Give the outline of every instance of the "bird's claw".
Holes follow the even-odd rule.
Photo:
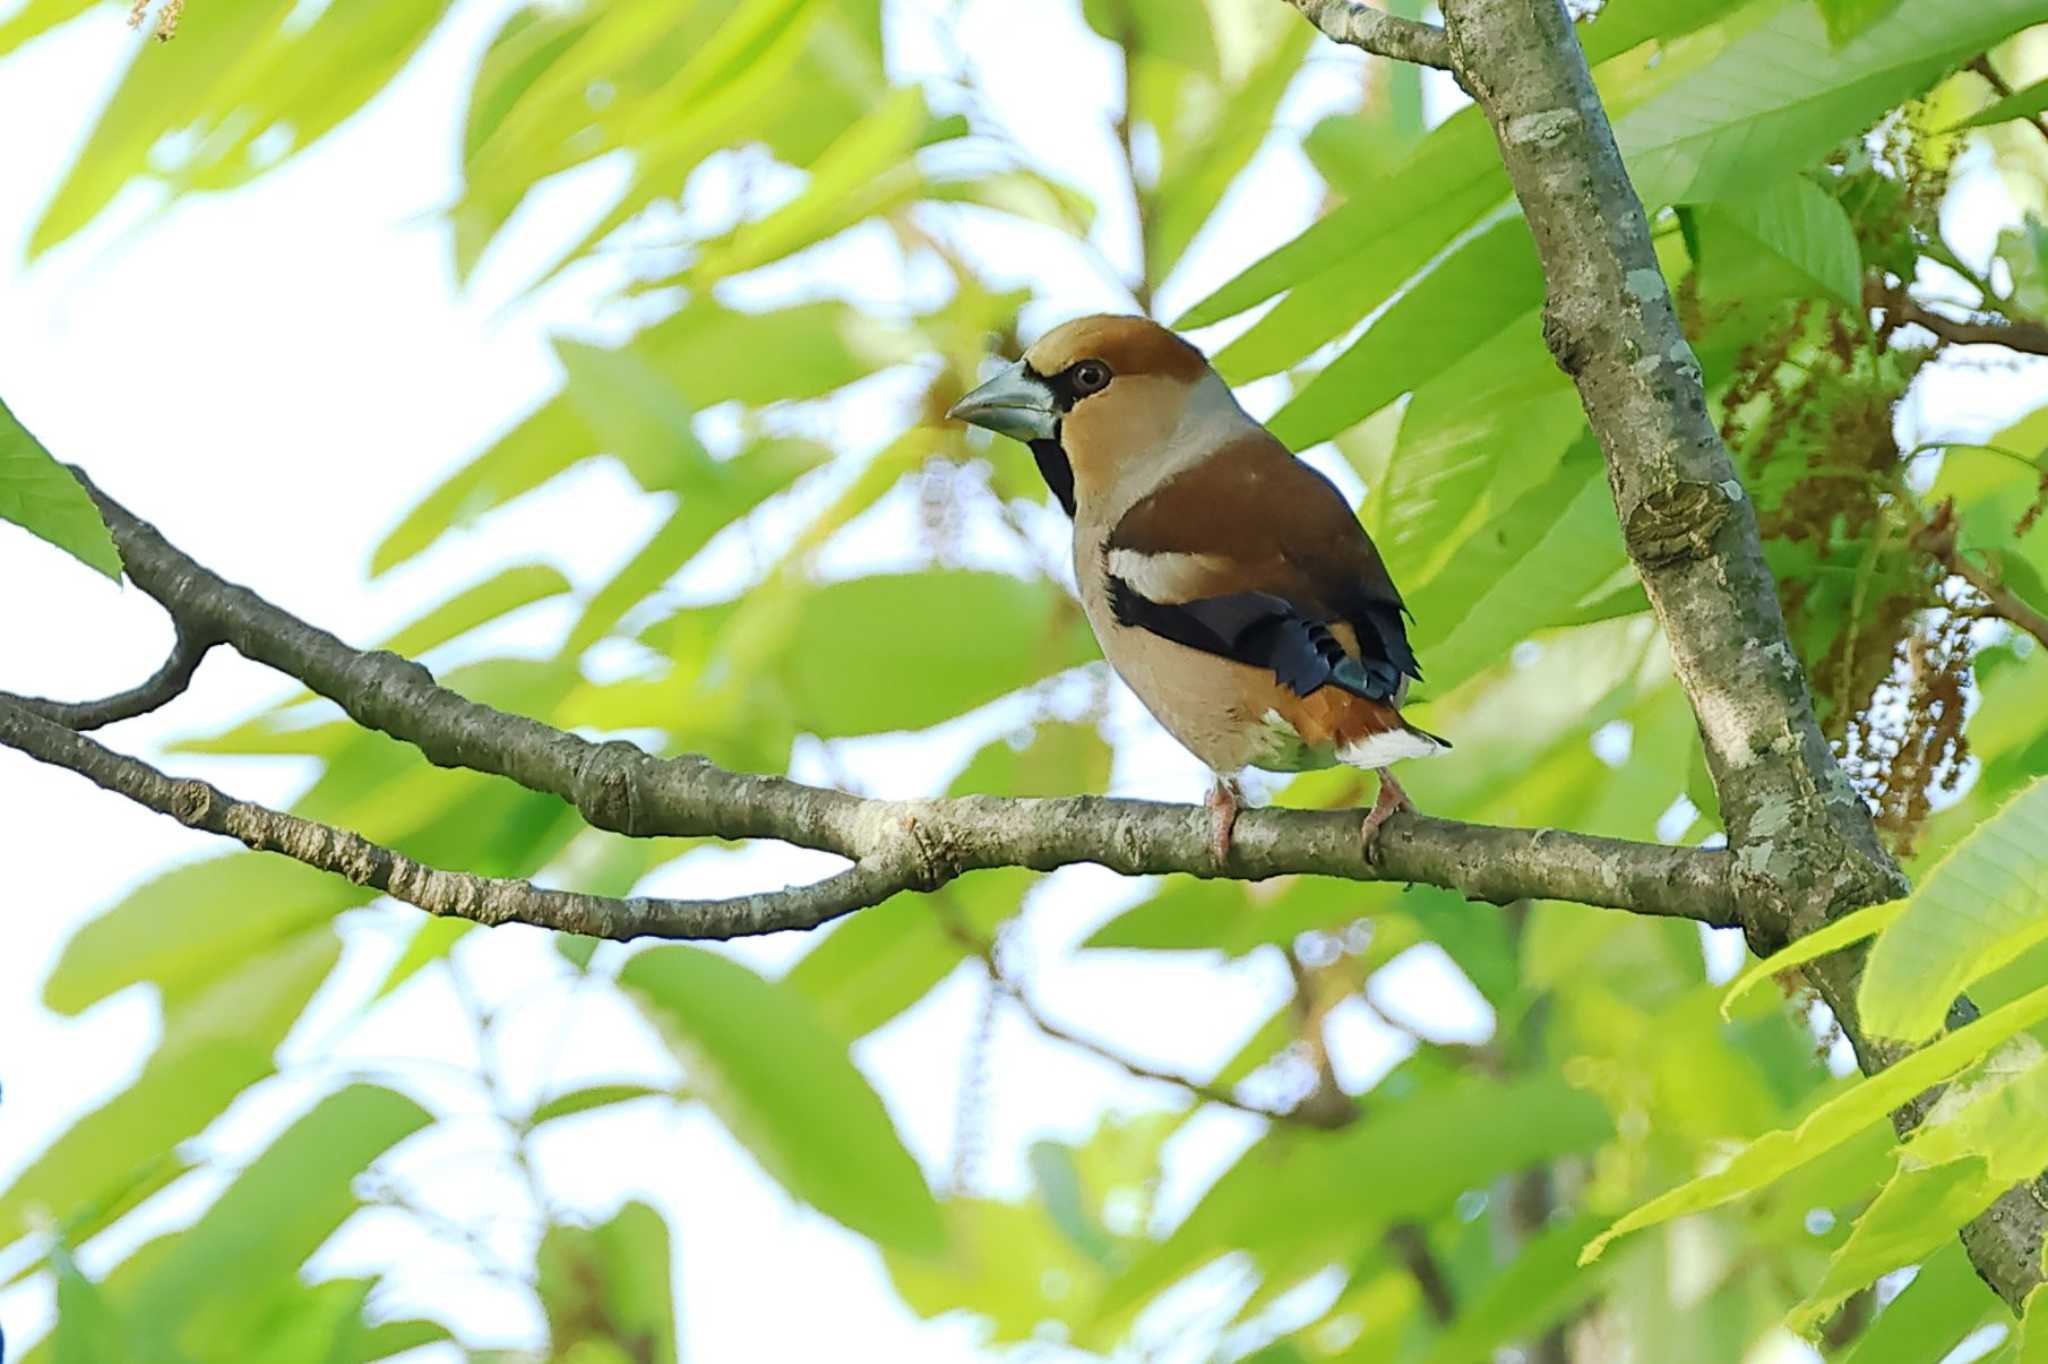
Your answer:
[[[1230,782],[1219,779],[1212,788],[1206,802],[1211,813],[1210,847],[1219,867],[1227,867],[1239,802],[1239,795]]]
[[[1361,849],[1364,859],[1369,863],[1376,861],[1376,846],[1379,830],[1386,820],[1398,811],[1412,811],[1414,807],[1403,789],[1390,773],[1383,770],[1378,773],[1380,785],[1375,804],[1365,817],[1361,827]]]

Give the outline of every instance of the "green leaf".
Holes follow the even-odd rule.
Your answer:
[[[544,1123],[614,1105],[649,1097],[673,1098],[673,1091],[637,1083],[613,1083],[586,1086],[558,1094],[537,1106],[526,1118],[526,1127],[537,1127]]]
[[[1239,314],[1288,289],[1298,289],[1300,315],[1264,319],[1216,358],[1219,369],[1235,382],[1286,367],[1369,314],[1373,307],[1419,271],[1451,238],[1509,195],[1489,127],[1475,108],[1454,114],[1425,138],[1408,161],[1385,181],[1383,194],[1344,204],[1188,309],[1173,325],[1179,330],[1197,329]]]
[[[704,949],[675,945],[638,954],[621,971],[621,984],[637,993],[683,1060],[688,1083],[767,1170],[790,1192],[861,1234],[893,1247],[921,1253],[936,1252],[945,1239],[936,1204],[882,1104],[848,1057],[846,1044],[831,1033],[802,994],[762,979],[739,963]]]
[[[1833,43],[1817,5],[1800,0],[1781,4],[1725,43],[1712,59],[1617,118],[1614,129],[1637,192],[1647,207],[1725,199],[1773,174],[1801,170],[1905,100],[1923,92],[1958,63],[2028,26],[2048,19],[2048,0],[1979,0],[1965,7],[1904,4],[1839,47]]]
[[[79,1272],[68,1247],[61,1242],[51,1245],[47,1258],[56,1279],[57,1320],[50,1341],[54,1364],[102,1364],[114,1360],[138,1360],[134,1334],[118,1312],[106,1300],[99,1287]],[[164,1351],[153,1347],[140,1357],[153,1361],[164,1360]]]
[[[797,725],[823,737],[919,729],[935,724],[1096,656],[1092,638],[1072,601],[1047,579],[1026,580],[989,572],[943,570],[918,573],[875,575],[826,585],[807,593],[790,623],[778,677]]]
[[[1275,1128],[1220,1177],[1174,1232],[1109,1285],[1103,1311],[1128,1310],[1232,1248],[1251,1252],[1342,1236],[1361,1246],[1373,1244],[1388,1225],[1403,1218],[1435,1216],[1465,1189],[1483,1186],[1496,1175],[1597,1145],[1613,1128],[1600,1102],[1552,1074],[1501,1082],[1472,1078],[1443,1081],[1405,1096],[1336,1134]]]
[[[380,642],[377,647],[413,658],[525,607],[569,592],[572,586],[560,570],[549,564],[531,563],[508,567],[454,595]]]
[[[1558,370],[1542,340],[1540,318],[1532,311],[1428,380],[1411,399],[1398,436],[1386,487],[1372,509],[1376,538],[1404,589],[1416,593],[1453,562],[1460,548],[1495,517],[1505,516],[1551,476],[1584,429],[1584,416],[1571,381]]]
[[[620,1359],[640,1364],[677,1364],[677,1350],[668,1227],[658,1212],[644,1202],[630,1201],[606,1222],[589,1229],[559,1225],[550,1227],[537,1250],[538,1290],[549,1321],[553,1357],[567,1360],[585,1357],[579,1347],[598,1343],[618,1346]]]
[[[130,180],[149,169],[151,152],[165,134],[182,128],[202,114],[217,84],[270,43],[294,7],[294,0],[219,0],[205,5],[192,5],[181,18],[178,41],[164,44],[134,43],[128,71],[107,103],[93,131],[31,233],[26,253],[33,259],[89,224]]]
[[[710,456],[694,433],[691,408],[636,349],[603,347],[557,338],[553,346],[568,375],[565,392],[570,402],[609,453],[622,463],[647,492],[672,490],[705,481],[713,467]]]
[[[701,288],[723,277],[758,268],[846,230],[876,212],[915,196],[921,182],[910,156],[931,119],[920,89],[913,86],[894,90],[880,100],[873,111],[844,131],[814,164],[810,180],[801,193],[763,218],[744,224],[722,241],[707,243],[688,275]]]
[[[172,1149],[211,1123],[241,1091],[273,1072],[273,1053],[339,956],[340,943],[332,931],[322,926],[236,967],[167,1012],[161,1041],[133,1084],[68,1128],[0,1196],[0,1245],[26,1232],[41,1212],[58,1217],[73,1237],[87,1237],[183,1171]]]
[[[2022,1035],[1994,1054],[1971,1080],[1953,1085],[1898,1153],[1898,1170],[1858,1219],[1848,1239],[1836,1250],[1823,1280],[1787,1320],[1794,1330],[1811,1331],[1851,1294],[1891,1270],[1914,1262],[1952,1239],[1957,1228],[1972,1220],[2010,1187],[2035,1177],[2048,1163],[2048,1067],[2039,1044]]]
[[[1978,1276],[1961,1244],[1952,1240],[1924,1262],[1916,1276],[1879,1314],[1858,1340],[1842,1364],[1893,1364],[1900,1360],[1943,1359],[1974,1329],[1988,1320],[2007,1320],[2005,1309]]]
[[[920,1256],[892,1249],[884,1253],[891,1280],[907,1307],[927,1319],[963,1309],[987,1321],[991,1343],[1027,1342],[1038,1336],[1044,1323],[1059,1323],[1070,1338],[1089,1324],[1104,1275],[1100,1265],[1070,1243],[1041,1206],[982,1199],[951,1199],[943,1206],[950,1238],[944,1254]]]
[[[1761,982],[1884,931],[1905,912],[1909,901],[1899,900],[1863,908],[1829,923],[1822,928],[1798,938],[1769,957],[1752,963],[1729,984],[1721,1003],[1721,1014],[1724,1019],[1731,1018],[1734,1004]]]
[[[1822,1103],[1795,1128],[1774,1130],[1755,1140],[1722,1166],[1632,1210],[1586,1246],[1580,1263],[1591,1263],[1617,1236],[1727,1203],[1774,1181],[1834,1149],[1873,1124],[1886,1120],[1891,1111],[1926,1089],[1952,1076],[2015,1035],[2048,1019],[2048,987],[2043,987],[1974,1021]]]
[[[1993,103],[1975,115],[1944,131],[1951,132],[1980,127],[1986,127],[2021,118],[2031,118],[2048,109],[2048,78],[2033,83]]]
[[[1919,1040],[1940,1029],[1952,1000],[1968,985],[2048,937],[2048,777],[2026,787],[1991,818],[1975,828],[1928,873],[1873,950],[1858,993],[1864,1026],[1874,1035]]]
[[[403,949],[386,973],[371,996],[371,1002],[383,999],[428,966],[446,959],[460,940],[480,925],[476,921],[449,915],[436,915],[421,913],[415,923]]]
[[[28,0],[15,9],[5,21],[0,21],[0,56],[4,56],[23,43],[72,20],[93,8],[96,0]]]
[[[336,876],[274,854],[241,852],[172,868],[141,885],[113,907],[88,921],[68,942],[44,986],[44,1003],[57,1013],[76,1014],[127,986],[144,981],[157,983],[168,1004],[187,999],[254,957],[265,954],[347,909],[370,901],[374,893]]]
[[[1548,481],[1515,499],[1499,498],[1495,516],[1464,540],[1458,553],[1409,598],[1415,621],[1413,644],[1425,664],[1431,695],[1442,695],[1497,664],[1518,642],[1545,628],[1580,623],[1589,604],[1628,564],[1598,449],[1587,439],[1584,459],[1572,454]],[[1632,609],[1638,598],[1622,597],[1621,604]]]
[[[1837,44],[1846,42],[1898,7],[1902,0],[1815,0],[1823,16],[1830,39]]]
[[[1466,242],[1409,287],[1367,330],[1272,418],[1269,428],[1293,449],[1301,449],[1331,437],[1408,391],[1425,384],[1542,303],[1543,277],[1526,224],[1517,213]]]
[[[1438,1336],[1426,1358],[1426,1364],[1455,1364],[1493,1358],[1496,1349],[1518,1338],[1537,1337],[1606,1286],[1603,1276],[1580,1268],[1576,1259],[1578,1249],[1597,1226],[1597,1218],[1583,1217],[1551,1224],[1515,1251],[1513,1260],[1476,1295],[1458,1303],[1458,1310],[1448,1329]]]
[[[211,1334],[247,1327],[249,1297],[271,1282],[295,1283],[299,1268],[358,1207],[351,1181],[378,1156],[431,1121],[428,1113],[410,1099],[378,1086],[356,1084],[329,1096],[293,1124],[244,1169],[198,1221],[174,1239],[120,1303],[132,1319],[165,1338],[190,1344]]]
[[[118,582],[122,571],[120,558],[102,517],[79,481],[52,456],[0,401],[0,519],[13,522]]]
[[[1780,294],[1820,294],[1853,309],[1861,307],[1862,259],[1853,226],[1839,201],[1803,174],[1781,176],[1760,187],[1701,205],[1694,211],[1702,289],[1714,296],[1752,301]],[[1774,288],[1768,277],[1774,271],[1787,277],[1783,288]]]

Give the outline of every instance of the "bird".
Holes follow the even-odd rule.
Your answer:
[[[1287,773],[1345,764],[1378,773],[1379,794],[1360,828],[1361,852],[1372,861],[1377,833],[1389,816],[1414,807],[1388,765],[1444,752],[1451,743],[1405,720],[1400,709],[1420,670],[1405,630],[1405,606],[1377,549],[1338,488],[1247,413],[1196,345],[1149,318],[1099,314],[1072,319],[1046,332],[1012,364],[953,404],[947,416],[1023,442],[1072,525],[1075,580],[1084,612],[1106,659],[1162,727],[1212,771],[1210,850],[1227,865],[1246,767]]]

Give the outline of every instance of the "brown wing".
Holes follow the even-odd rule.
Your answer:
[[[1300,694],[1331,683],[1378,701],[1397,696],[1404,677],[1420,677],[1402,620],[1404,607],[1376,549],[1333,483],[1265,432],[1256,430],[1174,479],[1132,507],[1107,540],[1108,567],[1130,609],[1119,617],[1184,644],[1270,668]]]

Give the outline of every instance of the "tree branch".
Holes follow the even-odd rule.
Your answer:
[[[1951,343],[1968,345],[1989,344],[2028,354],[2048,355],[2048,326],[2030,320],[1983,316],[1967,320],[1951,318],[1919,303],[1901,286],[1880,292],[1878,302],[1896,322],[1916,325]]]
[[[1045,871],[1090,862],[1130,875],[1178,872],[1254,880],[1294,873],[1431,884],[1490,902],[1546,897],[1725,926],[1735,921],[1725,852],[1634,843],[1547,829],[1511,829],[1400,815],[1384,826],[1369,864],[1360,853],[1356,812],[1257,810],[1240,814],[1227,867],[1217,865],[1210,850],[1208,813],[1201,807],[1095,797],[881,801],[774,777],[728,772],[698,757],[659,759],[624,741],[601,743],[475,703],[437,685],[423,666],[386,652],[363,653],[200,566],[78,474],[115,533],[130,578],[198,637],[217,638],[334,700],[357,722],[415,746],[433,763],[492,773],[565,799],[596,827],[632,835],[775,839],[848,857],[865,873],[829,881],[830,893],[792,909],[787,893],[744,901],[753,911],[729,914],[719,937],[806,927],[904,890],[931,890],[968,871],[1007,865]],[[598,936],[667,931],[654,920],[612,917]]]
[[[1843,777],[1815,721],[1806,679],[1787,637],[1773,581],[1763,560],[1756,518],[1708,413],[1698,364],[1682,334],[1648,228],[1561,0],[1443,0],[1454,63],[1489,120],[1547,276],[1544,335],[1561,368],[1573,377],[1606,459],[1625,543],[1666,635],[1677,676],[1692,702],[1733,854],[1731,885],[1751,948],[1763,954],[1853,908],[1898,897],[1907,884],[1877,840],[1868,812]],[[2037,1282],[2048,1203],[2028,1184],[2004,1195],[1961,1235],[1980,1274],[2016,1311]],[[1855,1003],[1864,953],[1848,950],[1809,965],[1806,971],[1848,1036],[1866,1073],[1881,1070],[1911,1050],[1864,1034]],[[1916,1102],[1893,1116],[1902,1132],[1917,1123],[1926,1106]],[[1959,1000],[1957,1016],[1975,1013]]]
[[[185,692],[197,668],[216,641],[192,634],[180,626],[172,651],[164,664],[147,681],[132,689],[94,701],[66,702],[28,697],[0,690],[0,703],[10,703],[77,732],[94,729],[152,712]]]
[[[2048,616],[2013,593],[1996,574],[1969,559],[1958,546],[1953,501],[1951,497],[1943,501],[1930,518],[1920,524],[1913,533],[1913,543],[1928,553],[1951,574],[1961,578],[1986,599],[1995,615],[2030,634],[2044,645],[2048,645]]]
[[[490,926],[515,922],[603,938],[724,939],[779,930],[811,928],[887,897],[901,880],[901,870],[864,862],[812,885],[721,900],[688,901],[651,898],[613,898],[537,887],[525,881],[452,872],[429,866],[353,833],[231,797],[204,781],[175,778],[10,702],[0,700],[0,743],[51,765],[62,767],[187,826],[237,839],[254,850],[279,853],[436,914],[469,919]]]
[[[1392,16],[1358,0],[1289,0],[1316,28],[1332,41],[1396,60],[1447,70],[1453,70],[1449,40],[1444,30],[1432,24]]]

